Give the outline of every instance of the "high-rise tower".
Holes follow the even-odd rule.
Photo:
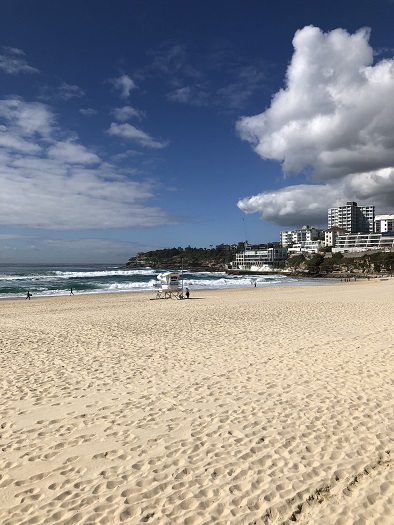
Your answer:
[[[347,202],[346,205],[328,209],[328,228],[336,226],[344,229],[348,232],[351,233],[366,232],[374,232],[375,206],[358,206],[356,202]]]

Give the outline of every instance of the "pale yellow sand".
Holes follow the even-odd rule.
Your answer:
[[[25,301],[4,301],[0,303],[1,342],[0,525],[61,524],[287,524],[296,521],[303,524],[394,524],[394,400],[394,279],[316,287],[270,288],[202,292],[192,291],[192,300],[149,300],[152,294],[81,296]]]

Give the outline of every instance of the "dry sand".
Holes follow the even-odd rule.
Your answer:
[[[150,294],[84,296],[0,302],[1,342],[0,525],[47,524],[279,524],[394,524],[393,406],[394,358],[394,279],[316,287],[285,287],[193,292],[190,300],[149,300]]]

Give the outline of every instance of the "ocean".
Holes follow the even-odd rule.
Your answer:
[[[149,292],[156,293],[154,286],[157,274],[170,269],[154,270],[150,268],[132,269],[126,269],[124,265],[106,264],[53,264],[49,265],[27,264],[0,264],[0,299],[25,298],[28,290],[35,297],[41,297],[69,295],[72,287],[74,294],[115,293],[126,293]],[[183,274],[183,282],[191,291],[204,289],[243,288],[252,286],[256,280],[256,286],[301,285],[324,285],[334,281],[330,279],[313,279],[292,277],[278,274],[266,275],[244,276],[228,275],[223,272],[190,272],[186,270]]]

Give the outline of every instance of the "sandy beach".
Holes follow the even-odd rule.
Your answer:
[[[394,523],[394,279],[376,279],[323,286],[274,287],[199,292],[192,290],[190,300],[150,300],[152,294],[91,295],[0,302],[1,340],[0,525],[63,524],[219,524],[223,525],[282,524],[354,525]]]

